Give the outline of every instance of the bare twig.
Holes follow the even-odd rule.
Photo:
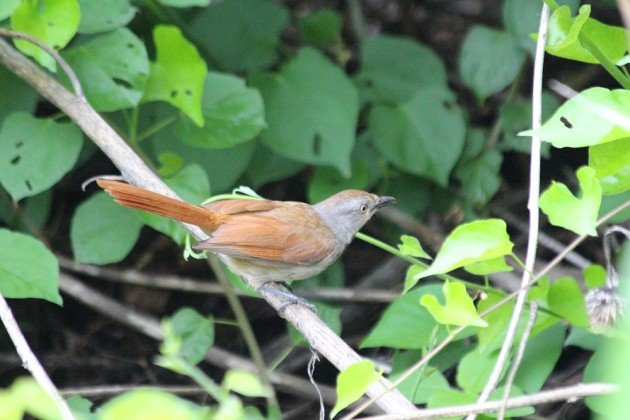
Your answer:
[[[7,302],[2,294],[0,294],[0,317],[15,347],[25,369],[29,371],[37,382],[46,393],[55,403],[63,419],[67,420],[75,418],[65,401],[61,396],[28,344],[17,323]]]
[[[85,397],[105,397],[113,395],[121,394],[126,392],[145,388],[158,389],[166,392],[183,395],[204,395],[208,393],[202,388],[198,386],[166,386],[140,385],[134,384],[136,385],[119,385],[97,386],[70,388],[60,389],[59,391],[61,395],[66,396],[79,395]]]
[[[532,137],[530,169],[530,184],[528,208],[530,213],[528,242],[525,266],[521,282],[522,288],[518,293],[506,335],[493,370],[490,376],[478,398],[477,403],[484,403],[496,387],[506,364],[524,306],[527,294],[526,286],[530,283],[536,257],[539,223],[540,168],[541,154],[541,140],[537,137]],[[546,43],[549,14],[549,8],[545,3],[542,9],[538,34],[538,39],[535,57],[532,98],[532,128],[535,129],[541,126],[542,104],[542,78],[544,58],[544,48]],[[467,420],[472,420],[477,417],[473,414],[467,416]]]
[[[48,100],[69,116],[82,130],[112,161],[130,183],[164,195],[178,199],[177,195],[156,176],[138,156],[87,102],[79,101],[52,77],[14,49],[5,40],[0,40],[0,62],[33,87]],[[317,351],[331,362],[339,371],[363,359],[354,351],[320,319],[308,309],[297,305],[291,305],[283,311],[285,318],[297,328]],[[398,391],[392,391],[379,400],[379,407],[389,413],[414,410],[415,406]],[[267,302],[277,310],[287,305],[286,298],[274,293],[261,293]],[[378,395],[389,388],[391,383],[382,377],[368,388],[367,394],[371,396]],[[198,227],[190,224],[181,224],[198,240],[205,240],[209,237]],[[285,291],[282,285],[270,284],[269,288]]]
[[[34,44],[41,48],[53,57],[53,58],[62,68],[70,80],[72,86],[75,93],[76,97],[84,101],[86,100],[82,87],[76,75],[70,66],[59,54],[56,50],[37,38],[34,37],[26,33],[18,32],[2,28],[0,28],[0,36],[25,40]]]
[[[507,408],[509,409],[558,401],[568,401],[572,402],[578,399],[591,396],[608,394],[619,391],[619,387],[615,385],[603,383],[581,383],[576,385],[550,390],[542,391],[535,394],[514,397],[507,399]],[[449,407],[419,410],[411,413],[396,415],[387,415],[367,417],[363,420],[387,420],[431,418],[444,417],[453,417],[473,414],[480,414],[498,412],[504,401],[492,401],[488,402]]]
[[[504,385],[503,399],[503,403],[499,411],[498,418],[499,420],[503,420],[505,416],[505,411],[513,383],[524,355],[529,337],[536,321],[538,310],[538,303],[534,301],[530,306],[530,316],[525,329],[523,332],[512,366]]]

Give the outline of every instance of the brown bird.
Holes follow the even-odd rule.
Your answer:
[[[202,206],[194,205],[118,181],[100,179],[96,182],[121,205],[157,214],[182,222],[198,226],[211,237],[205,240],[197,242],[193,248],[213,252],[236,274],[246,279],[257,290],[266,283],[305,279],[319,274],[337,259],[356,234],[378,209],[395,201],[394,197],[378,196],[364,191],[352,190],[342,191],[315,205],[310,205],[300,202],[242,199],[233,199],[218,201]]]

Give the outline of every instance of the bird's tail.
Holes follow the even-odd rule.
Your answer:
[[[170,218],[178,221],[198,226],[208,231],[213,231],[221,224],[225,216],[204,208],[190,204],[180,200],[169,197],[125,183],[117,181],[102,179],[95,181],[102,188],[119,204],[136,209],[146,211]]]

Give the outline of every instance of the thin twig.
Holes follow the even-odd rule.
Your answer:
[[[499,411],[498,418],[499,420],[503,420],[505,416],[505,412],[513,383],[524,355],[529,337],[537,319],[538,309],[538,302],[533,301],[530,306],[530,316],[525,329],[522,334],[520,342],[510,371],[505,381],[503,395],[503,403]]]
[[[13,31],[8,29],[0,28],[0,36],[25,40],[34,44],[41,48],[53,57],[53,58],[62,68],[70,80],[73,89],[77,98],[86,101],[85,96],[80,81],[69,64],[64,60],[56,50],[37,38],[26,33]]]
[[[63,419],[70,420],[75,418],[70,409],[47,374],[28,344],[17,323],[7,302],[2,294],[0,294],[0,317],[13,343],[22,362],[24,368],[28,370],[47,395],[54,401]]]
[[[144,385],[136,385],[118,385],[94,386],[60,389],[59,393],[64,396],[80,395],[87,398],[100,397],[104,397],[121,394],[127,392],[139,389],[144,389],[148,388],[161,390],[165,392],[183,395],[193,395],[206,394],[205,390],[199,386],[166,386]]]
[[[540,167],[541,157],[541,140],[537,137],[532,137],[532,141],[530,161],[530,183],[528,207],[530,215],[528,240],[525,267],[521,282],[522,288],[517,295],[509,325],[502,346],[491,374],[478,398],[477,403],[484,403],[496,387],[509,357],[509,353],[513,343],[524,306],[527,294],[526,286],[530,283],[535,263],[537,247],[539,224]],[[544,58],[544,50],[546,42],[549,13],[549,8],[545,3],[542,9],[538,34],[538,39],[535,57],[534,68],[532,98],[532,128],[536,129],[541,126],[542,112],[542,81]],[[467,420],[473,420],[477,417],[473,414],[467,416]]]
[[[134,151],[103,119],[87,102],[77,101],[75,97],[52,77],[10,46],[6,41],[0,39],[0,62],[19,77],[35,88],[43,96],[67,115],[112,161],[119,169],[124,177],[132,184],[176,199],[180,199],[162,180],[153,173]],[[290,305],[284,312],[285,318],[300,331],[314,348],[338,369],[342,370],[363,359],[353,350],[316,315],[306,308],[296,305]],[[392,413],[415,410],[415,406],[398,391],[390,391],[386,397],[379,399],[379,405],[385,412]],[[386,378],[381,378],[367,389],[368,396],[379,395],[392,385]],[[266,301],[277,310],[287,305],[287,299],[274,293],[261,293]],[[188,224],[181,224],[198,240],[206,240],[209,236],[198,227]],[[284,286],[270,283],[269,288],[285,291]]]
[[[507,408],[509,409],[560,401],[566,401],[573,402],[578,399],[591,396],[609,394],[620,391],[617,385],[602,383],[580,383],[571,386],[550,390],[542,391],[535,394],[514,397],[507,399]],[[488,402],[449,407],[420,410],[406,414],[365,417],[364,420],[388,420],[451,417],[462,416],[472,414],[483,414],[497,412],[503,404],[503,401],[492,401]]]

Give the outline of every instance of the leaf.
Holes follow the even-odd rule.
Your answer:
[[[208,6],[211,2],[211,0],[156,0],[161,4],[167,6],[181,8],[191,7],[195,6],[202,7]]]
[[[71,123],[57,123],[51,120],[37,119],[26,113],[14,113],[6,118],[0,130],[0,183],[10,194],[14,202],[18,202],[21,198],[35,195],[49,188],[62,178],[74,165],[82,148],[82,135],[80,130]]]
[[[316,47],[322,48],[341,41],[341,32],[343,25],[343,18],[338,12],[332,9],[324,9],[310,14],[298,20],[297,26],[302,36]]]
[[[7,298],[38,298],[47,300],[62,306],[62,300],[58,290],[59,267],[56,258],[43,244],[32,237],[5,229],[0,229],[0,293]]]
[[[192,308],[185,307],[180,309],[172,315],[172,321],[173,331],[181,338],[181,346],[179,350],[179,354],[190,363],[195,365],[202,361],[209,349],[214,343],[214,321],[211,316],[205,317]]]
[[[360,53],[361,69],[356,79],[361,95],[366,101],[387,104],[393,102],[402,102],[409,101],[421,90],[428,87],[447,88],[446,69],[440,57],[432,50],[412,39],[380,35],[369,39],[362,43]]]
[[[272,152],[267,147],[256,141],[255,158],[251,160],[249,166],[243,176],[243,182],[253,188],[257,189],[271,182],[282,180],[290,177],[300,172],[305,168],[304,164],[290,160],[282,156]]]
[[[314,203],[319,202],[338,192],[349,189],[366,190],[368,185],[368,178],[366,165],[361,162],[354,166],[351,178],[345,178],[335,169],[331,167],[319,166],[315,169],[313,175],[309,181],[308,186],[307,194],[309,202]]]
[[[145,388],[145,389],[140,388],[117,396],[111,399],[101,406],[97,411],[98,418],[104,420],[130,419],[134,418],[157,419],[198,419],[203,417],[205,409],[194,404],[175,395],[156,389]]]
[[[472,300],[468,294],[465,285],[460,282],[456,282],[446,281],[443,286],[443,291],[445,299],[445,305],[440,305],[437,297],[428,293],[420,298],[420,304],[425,307],[438,323],[449,325],[487,327],[488,323],[479,316]]]
[[[59,418],[59,410],[55,402],[33,378],[29,377],[19,377],[13,383],[9,391],[12,400],[11,404],[20,408],[35,418],[48,419],[52,419]],[[23,418],[21,415],[16,418]],[[4,418],[13,418],[11,417],[3,417]]]
[[[595,171],[589,167],[582,167],[577,170],[576,175],[580,185],[581,193],[578,197],[574,196],[565,184],[552,181],[552,185],[544,191],[540,198],[540,208],[548,217],[551,224],[555,226],[559,226],[581,235],[598,236],[595,227],[601,201],[602,191],[601,185],[595,176]]]
[[[10,115],[18,111],[22,111],[31,114],[34,110],[39,98],[37,92],[27,84],[16,76],[4,66],[0,66],[0,92],[3,92],[0,96],[0,124]]]
[[[226,372],[223,381],[222,386],[228,390],[233,391],[248,397],[266,397],[269,393],[264,387],[259,378],[253,374],[247,371],[235,369],[231,369]]]
[[[262,97],[256,89],[246,87],[244,80],[232,75],[213,72],[209,72],[206,76],[202,100],[202,111],[205,122],[204,127],[200,127],[186,119],[179,119],[174,131],[181,141],[194,147],[205,148],[228,148],[240,143],[252,140],[266,125],[264,117],[264,107]]]
[[[207,73],[207,67],[205,62],[199,54],[196,47],[185,38],[177,27],[164,25],[157,25],[152,31],[157,53],[156,61],[151,63],[149,77],[143,102],[147,102],[159,100],[165,101],[178,108],[194,121],[198,126],[203,127],[204,123],[201,104],[205,78]]]
[[[566,6],[560,7],[554,11],[549,20],[549,26],[546,47],[548,53],[556,56],[583,62],[595,64],[600,63],[598,59],[591,54],[588,49],[584,47],[580,39],[580,34],[589,38],[600,52],[613,62],[616,62],[626,55],[628,44],[626,32],[622,27],[606,25],[590,17],[591,5],[584,5],[579,8],[578,17],[572,18],[570,8]]]
[[[414,287],[417,283],[416,277],[422,272],[428,268],[423,266],[417,265],[411,265],[407,270],[405,277],[405,281],[404,285],[403,294],[405,294]]]
[[[458,385],[467,392],[474,393],[480,392],[484,387],[496,363],[497,357],[496,353],[490,354],[482,353],[479,349],[475,349],[464,356],[460,362],[457,369],[456,380]]]
[[[430,179],[443,186],[447,185],[449,176],[464,146],[465,132],[465,122],[463,113],[455,102],[455,96],[450,90],[439,87],[425,87],[417,90],[416,95],[406,102],[395,106],[378,105],[373,108],[369,116],[368,125],[378,150],[392,163],[404,171]]]
[[[548,294],[548,300],[549,308],[553,313],[557,314],[565,319],[575,326],[587,328],[589,325],[589,321],[586,309],[584,296],[576,282],[572,277],[562,277],[550,286]]]
[[[532,337],[528,340],[521,364],[522,368],[518,370],[514,382],[517,385],[526,393],[534,393],[541,390],[546,380],[553,370],[562,353],[565,335],[565,331],[563,326],[559,324],[555,324],[538,334]]]
[[[219,2],[197,14],[192,22],[191,29],[198,39],[206,41],[202,46],[220,65],[220,70],[236,73],[249,73],[266,69],[278,61],[281,43],[280,36],[291,19],[287,8],[274,2],[254,0],[229,0]]]
[[[467,271],[472,274],[479,275],[483,276],[501,272],[506,272],[513,271],[513,267],[506,263],[505,257],[501,256],[494,259],[477,262],[463,267]]]
[[[402,235],[400,238],[401,243],[398,246],[399,251],[406,255],[427,259],[432,259],[423,249],[418,239],[412,236],[408,235]]]
[[[138,9],[130,4],[129,0],[108,0],[106,3],[101,0],[78,0],[81,12],[81,17],[78,32],[84,34],[89,34],[109,31],[126,26],[134,17],[137,13]]]
[[[401,349],[422,349],[430,344],[433,329],[438,325],[426,309],[418,305],[418,301],[424,294],[431,294],[442,296],[442,291],[439,285],[433,284],[419,287],[396,299],[384,311],[380,319],[361,343],[360,348],[382,347],[380,346]]]
[[[477,99],[481,102],[491,95],[501,91],[515,80],[526,58],[525,54],[507,33],[480,25],[474,25],[465,38],[459,55],[459,73],[463,81],[474,93]]]
[[[69,50],[62,55],[74,70],[81,83],[87,98],[92,106],[99,111],[109,112],[136,106],[140,101],[144,93],[149,73],[149,63],[147,54],[144,44],[130,31],[125,27],[103,35],[96,37],[74,49]],[[69,85],[68,77],[65,84]]]
[[[432,275],[445,273],[464,266],[477,262],[494,259],[511,253],[513,245],[506,230],[506,225],[504,221],[499,219],[486,219],[463,224],[457,227],[445,240],[439,252],[429,268],[421,273],[416,280]]]
[[[427,366],[423,369],[418,369],[410,376],[402,382],[396,387],[402,394],[415,404],[426,404],[430,396],[438,390],[450,388],[447,380],[439,370],[431,366]],[[414,351],[405,352],[399,351],[394,354],[392,361],[392,372],[389,378],[391,382],[396,380],[409,368],[421,358],[418,353]]]
[[[599,217],[602,217],[614,209],[621,205],[630,200],[630,190],[623,193],[616,195],[608,195],[602,197],[602,202],[600,206]],[[627,209],[623,210],[607,220],[607,223],[624,223],[630,219],[630,208],[625,208]]]
[[[606,269],[602,266],[598,264],[592,264],[582,270],[584,278],[585,285],[590,289],[592,289],[603,286],[605,285],[607,276]]]
[[[379,379],[381,375],[375,371],[373,362],[368,360],[362,360],[349,366],[337,375],[337,384],[336,388],[337,396],[337,400],[331,412],[330,417],[333,418],[342,410],[357,400],[366,392],[370,385]]]
[[[16,8],[19,6],[22,1],[23,0],[4,0],[0,5],[0,21],[5,19],[11,16]]]
[[[264,98],[268,128],[261,133],[261,141],[274,152],[291,159],[310,164],[335,166],[345,177],[351,176],[350,157],[354,143],[359,108],[357,91],[342,70],[334,65],[319,52],[311,48],[302,48],[295,57],[277,74],[260,74],[252,77],[252,84],[259,88]]]
[[[437,390],[430,398],[426,408],[451,407],[449,406],[460,405],[475,404],[478,398],[478,393],[465,393],[458,390],[450,389],[452,390]],[[529,405],[525,407],[516,408],[506,410],[505,414],[507,418],[513,418],[530,416],[535,413],[535,409]],[[501,387],[490,393],[489,400],[493,401],[497,401],[503,398],[504,389]],[[517,386],[513,386],[510,392],[510,396],[522,396],[523,392]]]
[[[509,323],[514,305],[514,301],[510,301],[484,316],[484,320],[488,323],[488,327],[477,329],[476,332],[478,339],[478,350],[485,354],[491,353],[501,347],[505,333]],[[484,312],[498,303],[506,296],[502,293],[499,294],[489,294],[486,298],[479,301],[477,309],[479,313]]]
[[[175,175],[163,181],[183,200],[192,204],[200,204],[205,200],[210,197],[210,186],[206,174],[200,166],[193,164],[185,167]],[[154,214],[143,212],[138,214],[140,219],[146,224],[156,230],[167,235],[180,245],[184,243],[187,232],[184,229],[179,223],[171,219]]]
[[[594,169],[596,178],[600,180],[603,195],[609,195],[620,194],[626,191],[630,190],[630,138],[625,138],[601,144],[595,145],[589,147],[589,166]]]
[[[20,6],[16,9],[11,17],[11,29],[29,34],[58,50],[66,46],[76,33],[79,26],[80,16],[80,9],[77,0],[41,0],[37,1],[23,1]],[[34,58],[40,64],[52,72],[56,72],[56,62],[50,55],[34,44],[23,40],[16,40],[15,45],[23,53]]]
[[[529,130],[518,134],[524,136],[536,136],[558,148],[569,147],[573,148],[590,146],[630,137],[630,129],[614,124],[612,116],[601,115],[607,111],[616,113],[626,118],[630,118],[630,91],[621,89],[613,90],[597,87],[586,90],[564,103],[545,124],[535,130]],[[593,112],[598,109],[602,112]]]
[[[93,195],[78,206],[72,218],[70,231],[70,235],[73,252],[76,260],[83,263],[100,264],[105,264],[118,262],[125,258],[134,246],[138,239],[143,225],[141,221],[133,211],[115,203],[105,192],[100,192]]]

